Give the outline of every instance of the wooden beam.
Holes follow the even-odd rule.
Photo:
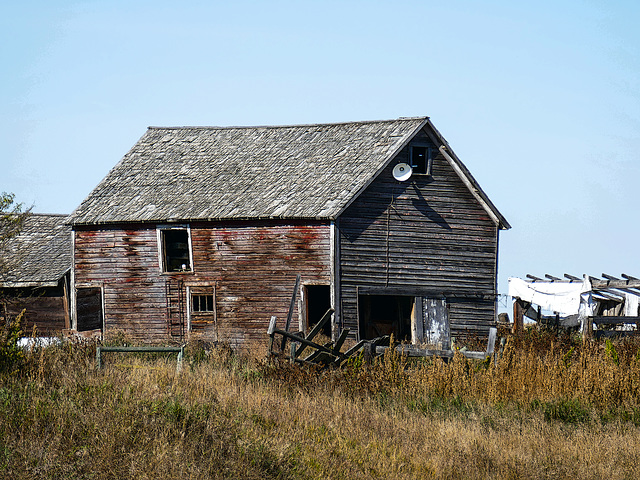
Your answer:
[[[344,356],[348,358],[349,357],[362,348],[362,347],[366,342],[366,340],[361,340],[349,349],[344,353]]]
[[[594,316],[590,317],[594,323],[601,325],[602,324],[635,324],[640,321],[640,317],[636,316]]]
[[[455,355],[452,350],[435,350],[425,349],[412,345],[402,344],[395,347],[395,350],[400,354],[412,357],[429,357],[433,356],[445,358],[451,358]],[[385,351],[392,347],[380,346],[375,346],[375,354],[384,354]]]
[[[302,360],[305,363],[317,364],[317,360],[319,356],[324,355],[328,355],[327,351],[320,350],[316,350],[316,351],[312,353]],[[333,347],[333,342],[331,341],[329,342],[324,344],[323,347],[328,349]]]
[[[276,326],[276,322],[277,318],[276,316],[271,316],[270,321],[269,327],[267,332],[269,336],[269,341],[268,350],[269,354],[271,354],[273,350],[274,334]]]
[[[603,280],[592,277],[590,278],[592,287],[595,290],[600,290],[610,288],[631,288],[640,289],[640,279],[614,280]]]
[[[640,296],[640,291],[631,289],[629,288],[611,288],[604,291],[617,295],[624,296],[624,293],[628,293],[633,295]]]
[[[63,303],[64,315],[65,329],[71,329],[70,320],[69,296],[69,291],[67,281],[67,276],[66,273],[62,280],[63,286]]]
[[[333,308],[329,308],[318,323],[314,326],[307,336],[306,339],[310,341],[320,332],[326,323],[330,319],[332,314],[335,310]],[[298,357],[306,347],[306,345],[302,345],[297,352]]]
[[[537,277],[533,275],[528,274],[527,273],[526,278],[528,278],[535,281],[545,281],[541,278]]]
[[[594,296],[599,296],[603,297],[608,300],[621,301],[623,301],[624,297],[619,294],[612,292],[608,289],[606,290],[600,290],[594,293]]]
[[[285,327],[285,331],[289,331],[290,324],[292,317],[298,290],[300,285],[301,280],[301,276],[299,273],[296,277],[296,281],[292,295],[288,314]],[[285,347],[286,343],[286,338],[287,337],[283,336],[281,347],[281,352],[284,352]]]
[[[523,311],[524,313],[523,305],[523,301],[519,298],[515,298],[513,305],[513,316],[514,320],[513,329],[513,333],[516,334],[522,331],[524,326],[523,317]]]
[[[348,328],[343,330],[338,338],[333,349],[333,351],[334,355],[338,356],[340,354],[340,350],[346,339],[350,331]]]
[[[497,328],[493,327],[491,327],[489,331],[489,333],[486,351],[486,355],[488,356],[493,355],[494,351],[496,338],[497,334]]]
[[[564,277],[570,280],[571,281],[583,281],[583,279],[566,273],[565,272]]]
[[[305,338],[290,333],[286,331],[275,328],[273,332],[281,335],[292,340],[293,341],[298,342],[304,345],[312,347],[330,354],[333,354],[333,351],[314,342],[306,340]]]
[[[632,293],[634,295],[640,295],[640,287],[630,287],[628,288],[621,288],[618,290],[622,290],[628,293]],[[634,282],[640,281],[640,278],[633,277],[629,275],[623,273],[621,276],[628,281]]]
[[[545,274],[545,278],[546,278],[552,281],[562,281],[562,279],[558,277],[553,276],[549,274]]]
[[[180,373],[184,356],[185,344],[179,347],[157,346],[140,346],[136,347],[126,346],[96,346],[96,366],[99,370],[102,366],[102,353],[107,352],[126,352],[130,353],[134,352],[149,353],[178,353],[176,371]]]
[[[622,280],[618,278],[604,273],[602,273],[601,276],[606,279],[609,280],[613,280],[617,281]]]
[[[583,342],[586,342],[587,340],[591,340],[593,336],[593,322],[591,318],[592,317],[582,317],[583,325],[583,333],[582,338],[583,336]]]

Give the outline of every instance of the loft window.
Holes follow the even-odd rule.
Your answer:
[[[190,252],[189,231],[185,228],[173,228],[169,229],[160,229],[160,237],[162,245],[162,264],[164,272],[188,272],[192,271],[190,257]]]
[[[191,309],[193,313],[210,313],[214,312],[214,298],[213,294],[193,294],[191,298]]]
[[[431,175],[432,158],[431,155],[431,148],[427,146],[414,145],[410,147],[410,164],[414,174],[422,174]]]

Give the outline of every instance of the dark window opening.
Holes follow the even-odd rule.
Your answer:
[[[214,312],[214,299],[213,295],[197,295],[193,294],[191,298],[191,309],[193,313],[210,313]]]
[[[426,146],[412,146],[410,149],[410,163],[414,174],[424,174],[431,175],[431,149]]]
[[[360,339],[366,340],[393,334],[396,341],[407,341],[411,342],[412,338],[411,331],[411,318],[414,301],[414,297],[408,296],[378,295],[359,295],[358,299]]]
[[[307,325],[309,330],[322,319],[324,315],[331,306],[330,289],[330,285],[305,285],[306,295]],[[322,334],[330,338],[331,338],[331,321],[329,321],[322,327]]]
[[[103,318],[102,307],[102,295],[100,287],[91,287],[89,288],[77,288],[76,293],[76,301],[77,331],[84,331],[102,329]]]
[[[169,229],[165,230],[161,230],[161,234],[164,260],[163,269],[167,272],[180,272],[191,271],[188,231],[185,229]]]

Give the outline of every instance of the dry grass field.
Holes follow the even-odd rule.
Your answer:
[[[240,355],[220,347],[207,354],[197,345],[191,345],[181,373],[176,372],[175,357],[106,353],[103,370],[95,370],[95,345],[66,345],[28,350],[0,375],[0,478],[15,479],[194,479],[217,478],[260,479],[366,479],[463,478],[529,479],[546,478],[619,479],[640,478],[640,342],[588,343],[533,333],[524,338],[509,338],[498,364],[471,362],[460,356],[448,364],[439,360],[411,361],[391,353],[367,366],[359,357],[339,371],[313,371],[276,360],[268,361],[259,353]]]

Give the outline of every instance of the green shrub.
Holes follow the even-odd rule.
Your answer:
[[[24,358],[24,351],[18,344],[22,334],[20,326],[25,312],[24,309],[18,316],[13,319],[9,319],[4,325],[0,325],[0,373],[11,373],[20,367]]]
[[[572,400],[560,399],[560,400],[543,404],[544,419],[548,421],[557,420],[569,424],[585,423],[590,419],[589,411],[577,400]]]

